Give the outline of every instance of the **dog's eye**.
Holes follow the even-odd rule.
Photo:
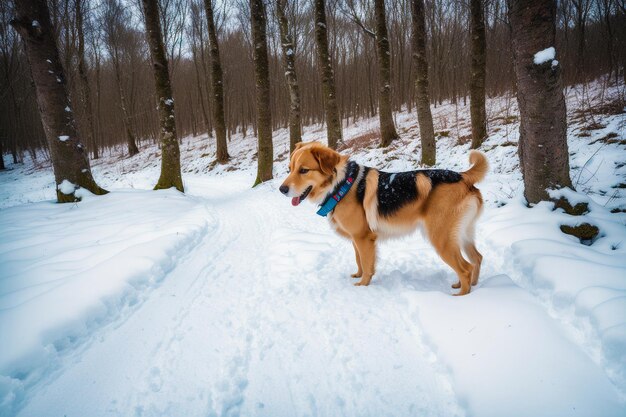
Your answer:
[[[309,169],[303,168],[302,167],[299,171],[300,174],[305,174],[309,172]]]

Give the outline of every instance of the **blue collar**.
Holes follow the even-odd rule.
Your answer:
[[[350,161],[347,166],[345,179],[336,186],[333,191],[325,198],[316,214],[324,217],[334,209],[341,199],[345,197],[355,181],[359,171],[359,167],[357,163],[353,161]]]

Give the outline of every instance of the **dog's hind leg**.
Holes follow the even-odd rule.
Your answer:
[[[354,241],[352,242],[355,253],[356,262],[357,266],[358,269],[356,273],[352,274],[351,275],[352,278],[358,278],[362,277],[363,273],[359,252],[355,242]]]
[[[430,240],[441,259],[451,267],[457,274],[459,282],[453,285],[453,288],[460,288],[460,292],[455,295],[464,295],[470,292],[471,286],[471,277],[473,266],[463,258],[460,246],[456,239],[445,239],[441,236],[450,236],[446,229],[448,227],[441,224],[439,228],[429,228],[428,233]]]
[[[476,248],[474,242],[465,242],[463,249],[465,253],[468,257],[473,267],[471,275],[471,285],[475,286],[478,282],[483,257],[480,253]]]
[[[358,286],[368,286],[375,272],[376,252],[375,246],[376,238],[375,236],[367,235],[365,237],[355,238],[354,241],[358,254],[363,274],[360,281],[354,285]]]

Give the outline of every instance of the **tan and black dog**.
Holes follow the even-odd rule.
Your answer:
[[[477,151],[472,151],[468,157],[472,166],[468,171],[462,173],[446,170],[432,169],[393,173],[389,173],[356,164],[343,155],[317,142],[299,143],[292,154],[290,162],[290,173],[280,187],[281,192],[292,199],[292,203],[295,207],[307,198],[322,206],[318,214],[327,215],[331,224],[340,235],[350,239],[354,247],[358,271],[351,276],[362,279],[356,285],[368,285],[375,272],[376,254],[376,240],[410,234],[421,226],[439,255],[457,273],[459,281],[451,287],[460,289],[459,295],[466,295],[478,280],[482,258],[474,243],[474,227],[483,205],[481,192],[473,185],[483,179],[488,169],[487,157]],[[463,250],[469,262],[462,255]]]

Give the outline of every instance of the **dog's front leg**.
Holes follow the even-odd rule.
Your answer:
[[[350,276],[353,278],[358,278],[362,277],[363,273],[359,252],[355,242],[354,241],[352,242],[355,253],[356,262],[358,271]]]
[[[353,240],[358,253],[362,270],[361,281],[355,284],[357,286],[368,286],[375,271],[376,252],[375,247],[376,236],[367,236]]]

